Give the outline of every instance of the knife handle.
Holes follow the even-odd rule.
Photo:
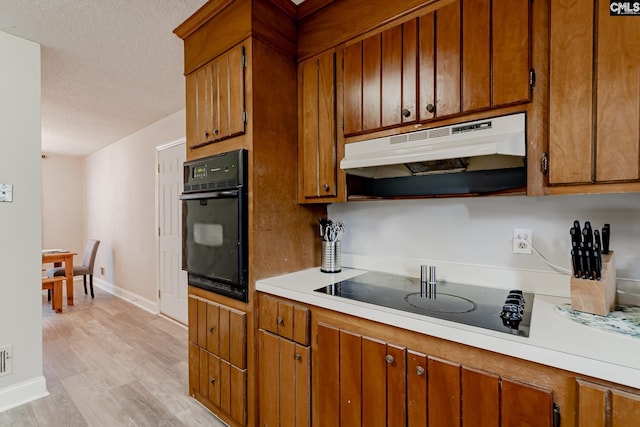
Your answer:
[[[573,272],[573,274],[575,278],[579,278],[580,276],[579,265],[578,258],[576,252],[576,250],[572,249],[570,253],[571,253],[571,257]]]
[[[609,252],[610,236],[610,225],[608,224],[604,224],[604,226],[602,230],[602,253],[604,254],[608,254]]]
[[[586,279],[586,261],[585,259],[583,250],[579,249],[578,252],[578,258],[580,270],[581,275],[582,279]]]

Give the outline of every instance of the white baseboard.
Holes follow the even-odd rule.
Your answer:
[[[22,405],[49,395],[49,394],[46,388],[46,380],[44,376],[40,376],[23,382],[0,389],[0,412]]]
[[[159,308],[158,303],[147,299],[129,291],[116,286],[111,283],[101,279],[94,277],[94,285],[105,291],[110,293],[149,312],[153,314],[159,314]]]

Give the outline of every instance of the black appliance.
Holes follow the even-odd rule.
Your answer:
[[[248,301],[248,228],[247,150],[241,149],[205,158],[184,162],[184,191],[180,198],[182,202],[182,223],[183,231],[182,254],[182,268],[188,272],[188,284],[243,301]]]
[[[372,271],[314,290],[318,292],[436,318],[520,336],[528,337],[534,298],[534,294],[520,291],[438,281],[435,290],[425,291],[419,278],[408,277]]]

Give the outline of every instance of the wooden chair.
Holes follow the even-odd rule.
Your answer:
[[[100,241],[91,238],[86,245],[83,257],[83,265],[73,265],[73,276],[83,275],[84,291],[87,295],[87,283],[86,276],[89,275],[90,281],[90,289],[91,297],[94,298],[93,281],[93,273],[96,255]],[[51,268],[46,270],[46,276],[50,278],[53,277],[60,277],[66,275],[65,266]]]
[[[63,285],[64,277],[56,276],[52,277],[42,277],[42,290],[47,290],[53,295],[52,300],[52,309],[58,313],[62,312],[63,303],[62,301]]]

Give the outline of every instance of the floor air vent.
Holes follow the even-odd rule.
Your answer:
[[[12,362],[13,358],[12,351],[12,345],[0,347],[0,376],[12,374],[12,366],[13,366]]]

